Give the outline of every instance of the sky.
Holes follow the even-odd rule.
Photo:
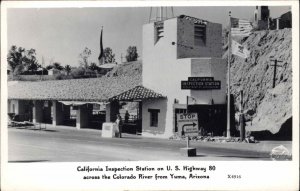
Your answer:
[[[128,46],[137,46],[138,54],[142,59],[142,25],[149,23],[150,7],[105,7],[95,7],[91,8],[9,8],[7,11],[7,43],[8,49],[13,45],[27,49],[35,48],[38,60],[41,65],[43,57],[46,67],[51,62],[59,62],[64,66],[68,64],[75,67],[79,66],[79,55],[87,46],[92,53],[88,61],[98,63],[97,58],[100,51],[99,41],[100,37],[101,26],[103,26],[103,47],[111,47],[118,63],[121,63],[121,55],[123,55],[123,61],[125,61],[125,57]],[[228,12],[231,11],[233,17],[253,20],[254,6],[232,7],[221,7],[173,7],[175,17],[183,14],[206,20],[217,23],[221,23],[223,27],[227,25],[228,21]],[[275,18],[291,9],[287,6],[269,7],[271,17]],[[155,15],[156,8],[152,8],[152,16]]]

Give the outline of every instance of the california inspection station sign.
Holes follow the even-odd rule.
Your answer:
[[[198,120],[197,113],[180,113],[182,114],[177,114],[177,118],[178,130],[180,133],[181,131],[183,135],[188,136],[197,136],[198,134]]]
[[[189,76],[188,81],[181,81],[181,89],[202,90],[208,90],[221,89],[221,81],[215,81],[213,77],[190,77]]]

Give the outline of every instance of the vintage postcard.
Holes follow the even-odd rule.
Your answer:
[[[91,2],[85,1],[29,2],[18,1],[1,3],[1,189],[6,190],[223,190],[299,190],[299,31],[299,3],[295,1],[252,1],[245,3],[234,1],[191,2],[187,1],[103,1]]]

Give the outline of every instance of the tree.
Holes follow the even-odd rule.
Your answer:
[[[63,65],[62,67],[60,63],[56,62],[53,63],[53,68],[59,70],[60,71],[64,69]]]
[[[104,52],[104,56],[103,54],[104,58],[104,63],[115,63],[115,54],[113,54],[112,49],[110,47],[106,47],[108,48],[105,48],[103,52]]]
[[[50,65],[46,66],[46,69],[49,70],[53,68],[53,65]]]
[[[18,48],[17,46],[13,45],[9,51],[7,57],[8,64],[9,64],[11,68],[13,73],[14,73],[14,71],[18,65],[22,65],[25,52],[25,49],[21,47]]]
[[[30,74],[34,73],[40,66],[37,61],[36,57],[36,53],[35,49],[24,50],[26,49],[21,47],[18,48],[17,46],[13,45],[9,51],[7,58],[8,63],[10,66],[12,70],[13,74],[20,74],[24,72],[30,72]],[[14,70],[20,65],[24,66],[23,67],[19,67],[18,72],[14,72]]]
[[[85,68],[86,69],[87,69],[89,64],[88,62],[88,58],[89,58],[91,54],[91,50],[88,48],[86,46],[82,53],[80,53],[79,57],[83,60],[79,60],[79,62],[80,66]]]
[[[20,64],[21,65],[17,65],[13,71],[13,75],[18,75],[22,74],[25,70],[24,69],[24,65]]]
[[[26,69],[32,73],[29,74],[33,74],[36,70],[37,72],[37,69],[41,67],[38,63],[36,57],[36,53],[35,49],[31,49],[26,51],[25,56],[23,60],[24,60]]]
[[[126,58],[127,62],[136,61],[138,57],[137,49],[136,46],[129,46],[127,50]]]
[[[99,68],[96,63],[92,62],[89,66],[88,69],[95,71],[98,71]]]
[[[66,65],[64,68],[64,69],[67,73],[67,75],[69,75],[71,71],[71,66],[70,65]]]

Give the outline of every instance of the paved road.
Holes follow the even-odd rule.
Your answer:
[[[269,153],[270,149],[274,147],[282,144],[289,148],[292,142],[268,142],[256,144],[236,143],[206,143],[202,142],[192,143],[191,146],[197,148],[197,157],[185,157],[180,155],[179,149],[186,146],[184,141],[144,138],[140,136],[125,134],[123,138],[101,138],[101,131],[93,130],[78,130],[71,128],[47,128],[47,130],[18,129],[18,128],[8,128],[8,158],[9,162],[73,162],[96,161],[149,161],[172,160],[213,160],[217,161],[238,160],[270,160]]]

